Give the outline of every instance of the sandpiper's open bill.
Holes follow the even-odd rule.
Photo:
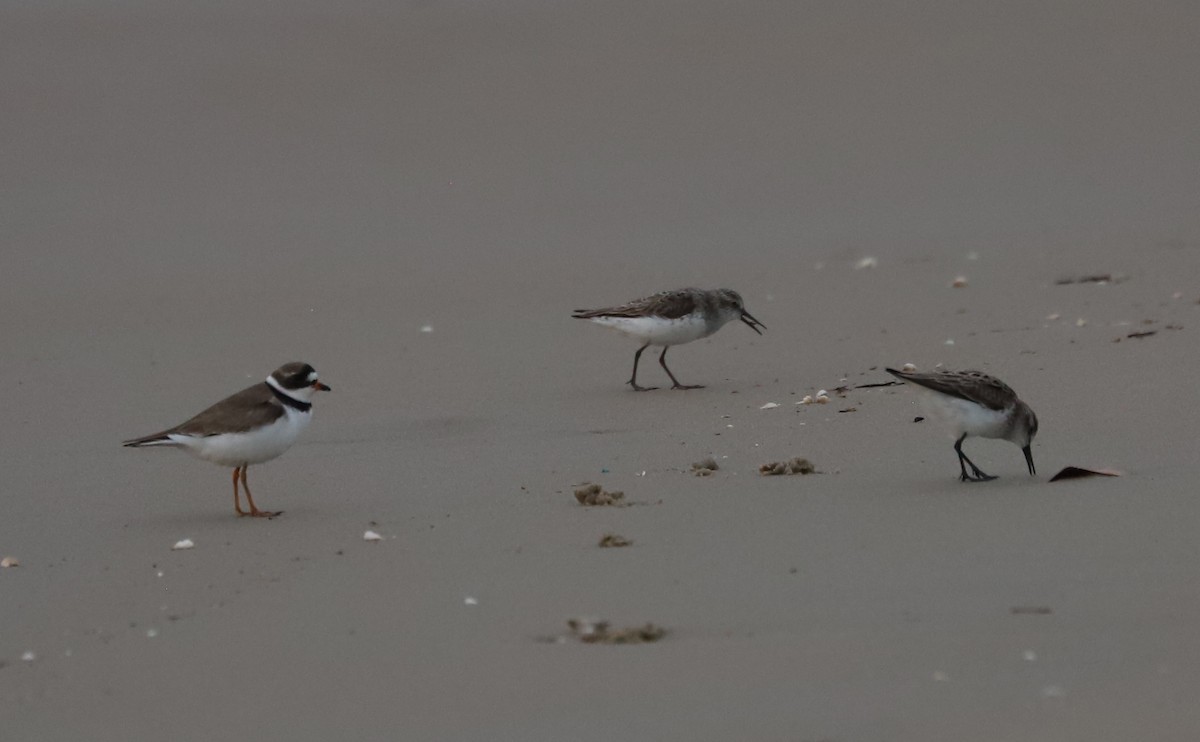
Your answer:
[[[684,385],[679,382],[665,363],[665,355],[670,346],[688,343],[711,335],[732,320],[739,319],[760,335],[765,326],[747,312],[741,296],[732,289],[684,289],[662,292],[618,306],[595,309],[576,309],[572,316],[579,319],[586,319],[629,335],[644,344],[636,351],[632,375],[627,383],[636,391],[648,391],[658,387],[640,387],[635,380],[641,353],[650,345],[663,347],[659,362],[673,382],[672,389],[698,389],[703,385]]]
[[[740,320],[749,326],[753,330],[760,335],[763,335],[759,328],[766,329],[766,326],[764,325],[747,312],[743,310],[740,316]]]
[[[926,402],[931,415],[939,418],[948,425],[956,438],[954,447],[959,459],[962,481],[988,481],[996,478],[981,471],[963,452],[962,443],[969,435],[1007,440],[1022,448],[1030,475],[1036,474],[1031,447],[1032,441],[1038,431],[1038,420],[1032,409],[1005,383],[994,377],[979,371],[941,371],[930,373],[909,372],[886,368],[887,372],[922,389],[926,394]]]
[[[283,512],[258,510],[247,483],[247,467],[278,457],[290,447],[311,420],[312,396],[319,391],[330,391],[330,387],[319,381],[316,371],[307,363],[291,362],[273,371],[263,383],[253,385],[220,401],[183,423],[164,431],[123,442],[126,447],[163,446],[181,448],[199,458],[232,468],[235,509],[239,516],[271,517]],[[242,510],[239,495],[239,478],[249,506],[249,511]]]

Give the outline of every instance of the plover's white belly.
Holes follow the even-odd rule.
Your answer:
[[[666,346],[684,344],[710,335],[709,326],[699,315],[689,315],[678,319],[671,319],[656,317],[600,317],[592,318],[592,322],[614,329],[638,339],[644,343],[659,346]]]
[[[950,428],[955,439],[963,434],[988,438],[1004,438],[1008,428],[1008,412],[992,410],[972,402],[932,391],[928,391],[923,395],[926,410],[934,417],[940,420]]]
[[[220,465],[234,467],[264,462],[279,456],[292,445],[311,419],[311,412],[302,412],[288,408],[285,414],[270,425],[260,429],[241,433],[230,433],[196,437],[175,434],[169,437],[175,442],[197,457]]]

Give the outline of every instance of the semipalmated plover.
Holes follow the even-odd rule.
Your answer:
[[[981,471],[962,451],[962,443],[968,435],[1008,440],[1022,448],[1031,476],[1036,473],[1030,445],[1038,430],[1038,420],[1032,409],[1005,383],[994,377],[979,371],[942,371],[930,373],[909,372],[886,368],[888,373],[925,390],[929,411],[949,425],[956,440],[954,446],[959,459],[962,481],[986,481],[997,478]]]
[[[579,319],[586,319],[634,337],[644,344],[636,351],[632,376],[628,382],[635,391],[647,391],[658,387],[640,387],[635,380],[641,353],[651,345],[664,347],[659,362],[673,382],[673,389],[697,389],[703,385],[681,385],[665,363],[665,355],[670,346],[688,343],[711,335],[731,320],[740,319],[760,335],[765,327],[745,310],[742,298],[737,292],[727,289],[707,290],[692,288],[662,292],[618,306],[591,310],[581,309],[575,310],[572,316]]]
[[[184,423],[164,431],[124,442],[126,447],[160,446],[179,447],[200,458],[220,465],[233,467],[235,510],[239,516],[272,517],[282,513],[259,510],[254,503],[247,481],[247,467],[278,457],[292,445],[311,419],[311,397],[318,391],[330,391],[329,387],[319,381],[316,371],[307,363],[291,362],[273,371],[264,382],[253,385],[218,402]],[[238,488],[239,478],[250,508],[247,512],[241,509]]]

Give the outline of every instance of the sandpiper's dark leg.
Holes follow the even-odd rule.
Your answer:
[[[248,514],[254,517],[264,517],[271,518],[282,514],[283,511],[269,511],[259,510],[254,503],[247,481],[247,475],[248,465],[241,468],[241,483],[251,509]]]
[[[660,356],[660,364],[664,369],[673,382],[673,389],[681,389],[685,390],[703,388],[703,385],[683,385],[679,383],[665,363],[665,355],[670,346],[664,346],[663,352]]]
[[[234,492],[235,506],[235,510],[239,516],[249,515],[248,511],[243,511],[240,506],[240,500],[238,488],[238,484],[241,467],[235,467],[232,476]]]
[[[961,446],[967,435],[965,432],[956,442],[954,447],[959,458],[961,471],[961,481],[988,481],[996,479],[998,477],[988,475],[978,468],[965,454],[962,450]],[[969,465],[974,475],[968,475],[966,467]]]
[[[630,384],[635,391],[645,391],[657,389],[657,387],[641,387],[636,382],[636,374],[641,354],[650,345],[648,343],[642,346],[635,354],[635,360],[633,368],[633,372],[631,378],[627,383]]]

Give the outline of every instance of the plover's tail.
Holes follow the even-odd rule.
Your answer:
[[[170,431],[162,432],[125,441],[121,444],[126,447],[161,446],[159,445],[172,446],[181,445],[170,438]]]

